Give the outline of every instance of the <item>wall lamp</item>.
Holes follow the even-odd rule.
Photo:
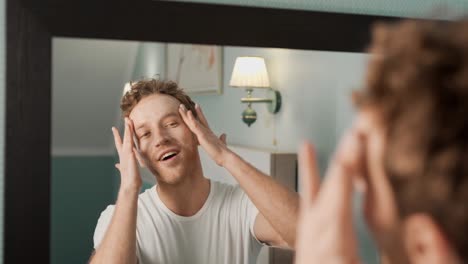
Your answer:
[[[252,103],[267,103],[269,112],[275,114],[281,109],[281,96],[280,92],[271,88],[270,87],[269,79],[264,58],[260,57],[252,57],[237,57],[233,70],[229,86],[237,88],[245,88],[247,92],[247,98],[241,98],[241,103],[247,103],[247,107],[242,114],[242,119],[249,127],[257,120],[257,112],[251,107]],[[267,98],[258,98],[252,97],[253,88],[267,89]]]

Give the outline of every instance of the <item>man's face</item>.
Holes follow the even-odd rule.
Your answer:
[[[199,157],[197,148],[198,144],[194,134],[189,129],[183,121],[178,110],[181,103],[173,97],[165,94],[153,94],[142,99],[134,108],[131,112],[129,117],[133,120],[140,154],[149,170],[155,175],[159,183],[175,184],[179,183],[188,177],[193,170]]]

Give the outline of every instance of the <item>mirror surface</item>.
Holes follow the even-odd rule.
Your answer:
[[[111,130],[112,125],[121,128],[122,124],[119,104],[126,82],[143,78],[157,78],[177,80],[186,89],[193,100],[201,105],[211,127],[217,134],[224,133],[228,134],[228,144],[269,151],[295,153],[299,143],[306,138],[315,143],[323,170],[341,134],[350,124],[354,115],[350,99],[351,90],[361,87],[368,54],[355,53],[228,46],[181,45],[174,43],[162,43],[66,38],[53,38],[52,132],[52,263],[82,263],[87,261],[93,249],[93,232],[100,214],[110,203],[114,205],[121,178],[113,165],[118,162]],[[264,104],[254,104],[253,108],[257,111],[257,121],[249,127],[241,121],[241,114],[247,106],[239,101],[247,95],[244,89],[230,87],[229,83],[235,60],[238,56],[259,56],[265,58],[271,87],[281,92],[282,104],[279,114],[271,115]],[[361,253],[367,263],[376,263],[376,251],[366,233],[362,219],[358,216]],[[216,180],[236,183],[231,177],[220,177],[212,172],[210,160],[202,157],[205,176]],[[155,184],[154,176],[143,168],[144,190]],[[254,89],[253,96],[258,97],[266,96],[266,90]],[[258,260],[258,264],[265,264],[268,257],[264,250]]]

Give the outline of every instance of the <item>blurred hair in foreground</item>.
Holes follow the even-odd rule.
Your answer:
[[[381,118],[385,133],[384,169],[393,190],[400,219],[416,213],[429,214],[440,227],[462,261],[468,262],[468,19],[452,22],[430,21],[406,21],[390,24],[377,24],[373,30],[373,36],[370,52],[374,55],[368,67],[366,87],[353,95],[356,105],[361,109],[369,107],[376,110]]]

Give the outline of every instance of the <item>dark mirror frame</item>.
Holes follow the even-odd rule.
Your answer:
[[[4,202],[4,263],[50,263],[50,237],[51,121],[51,45],[53,36],[69,37],[213,44],[224,45],[286,48],[354,52],[362,52],[370,39],[370,27],[377,20],[392,20],[396,18],[360,15],[221,5],[142,0],[96,0],[92,1],[84,0],[69,1],[57,0],[6,0],[6,121]]]

